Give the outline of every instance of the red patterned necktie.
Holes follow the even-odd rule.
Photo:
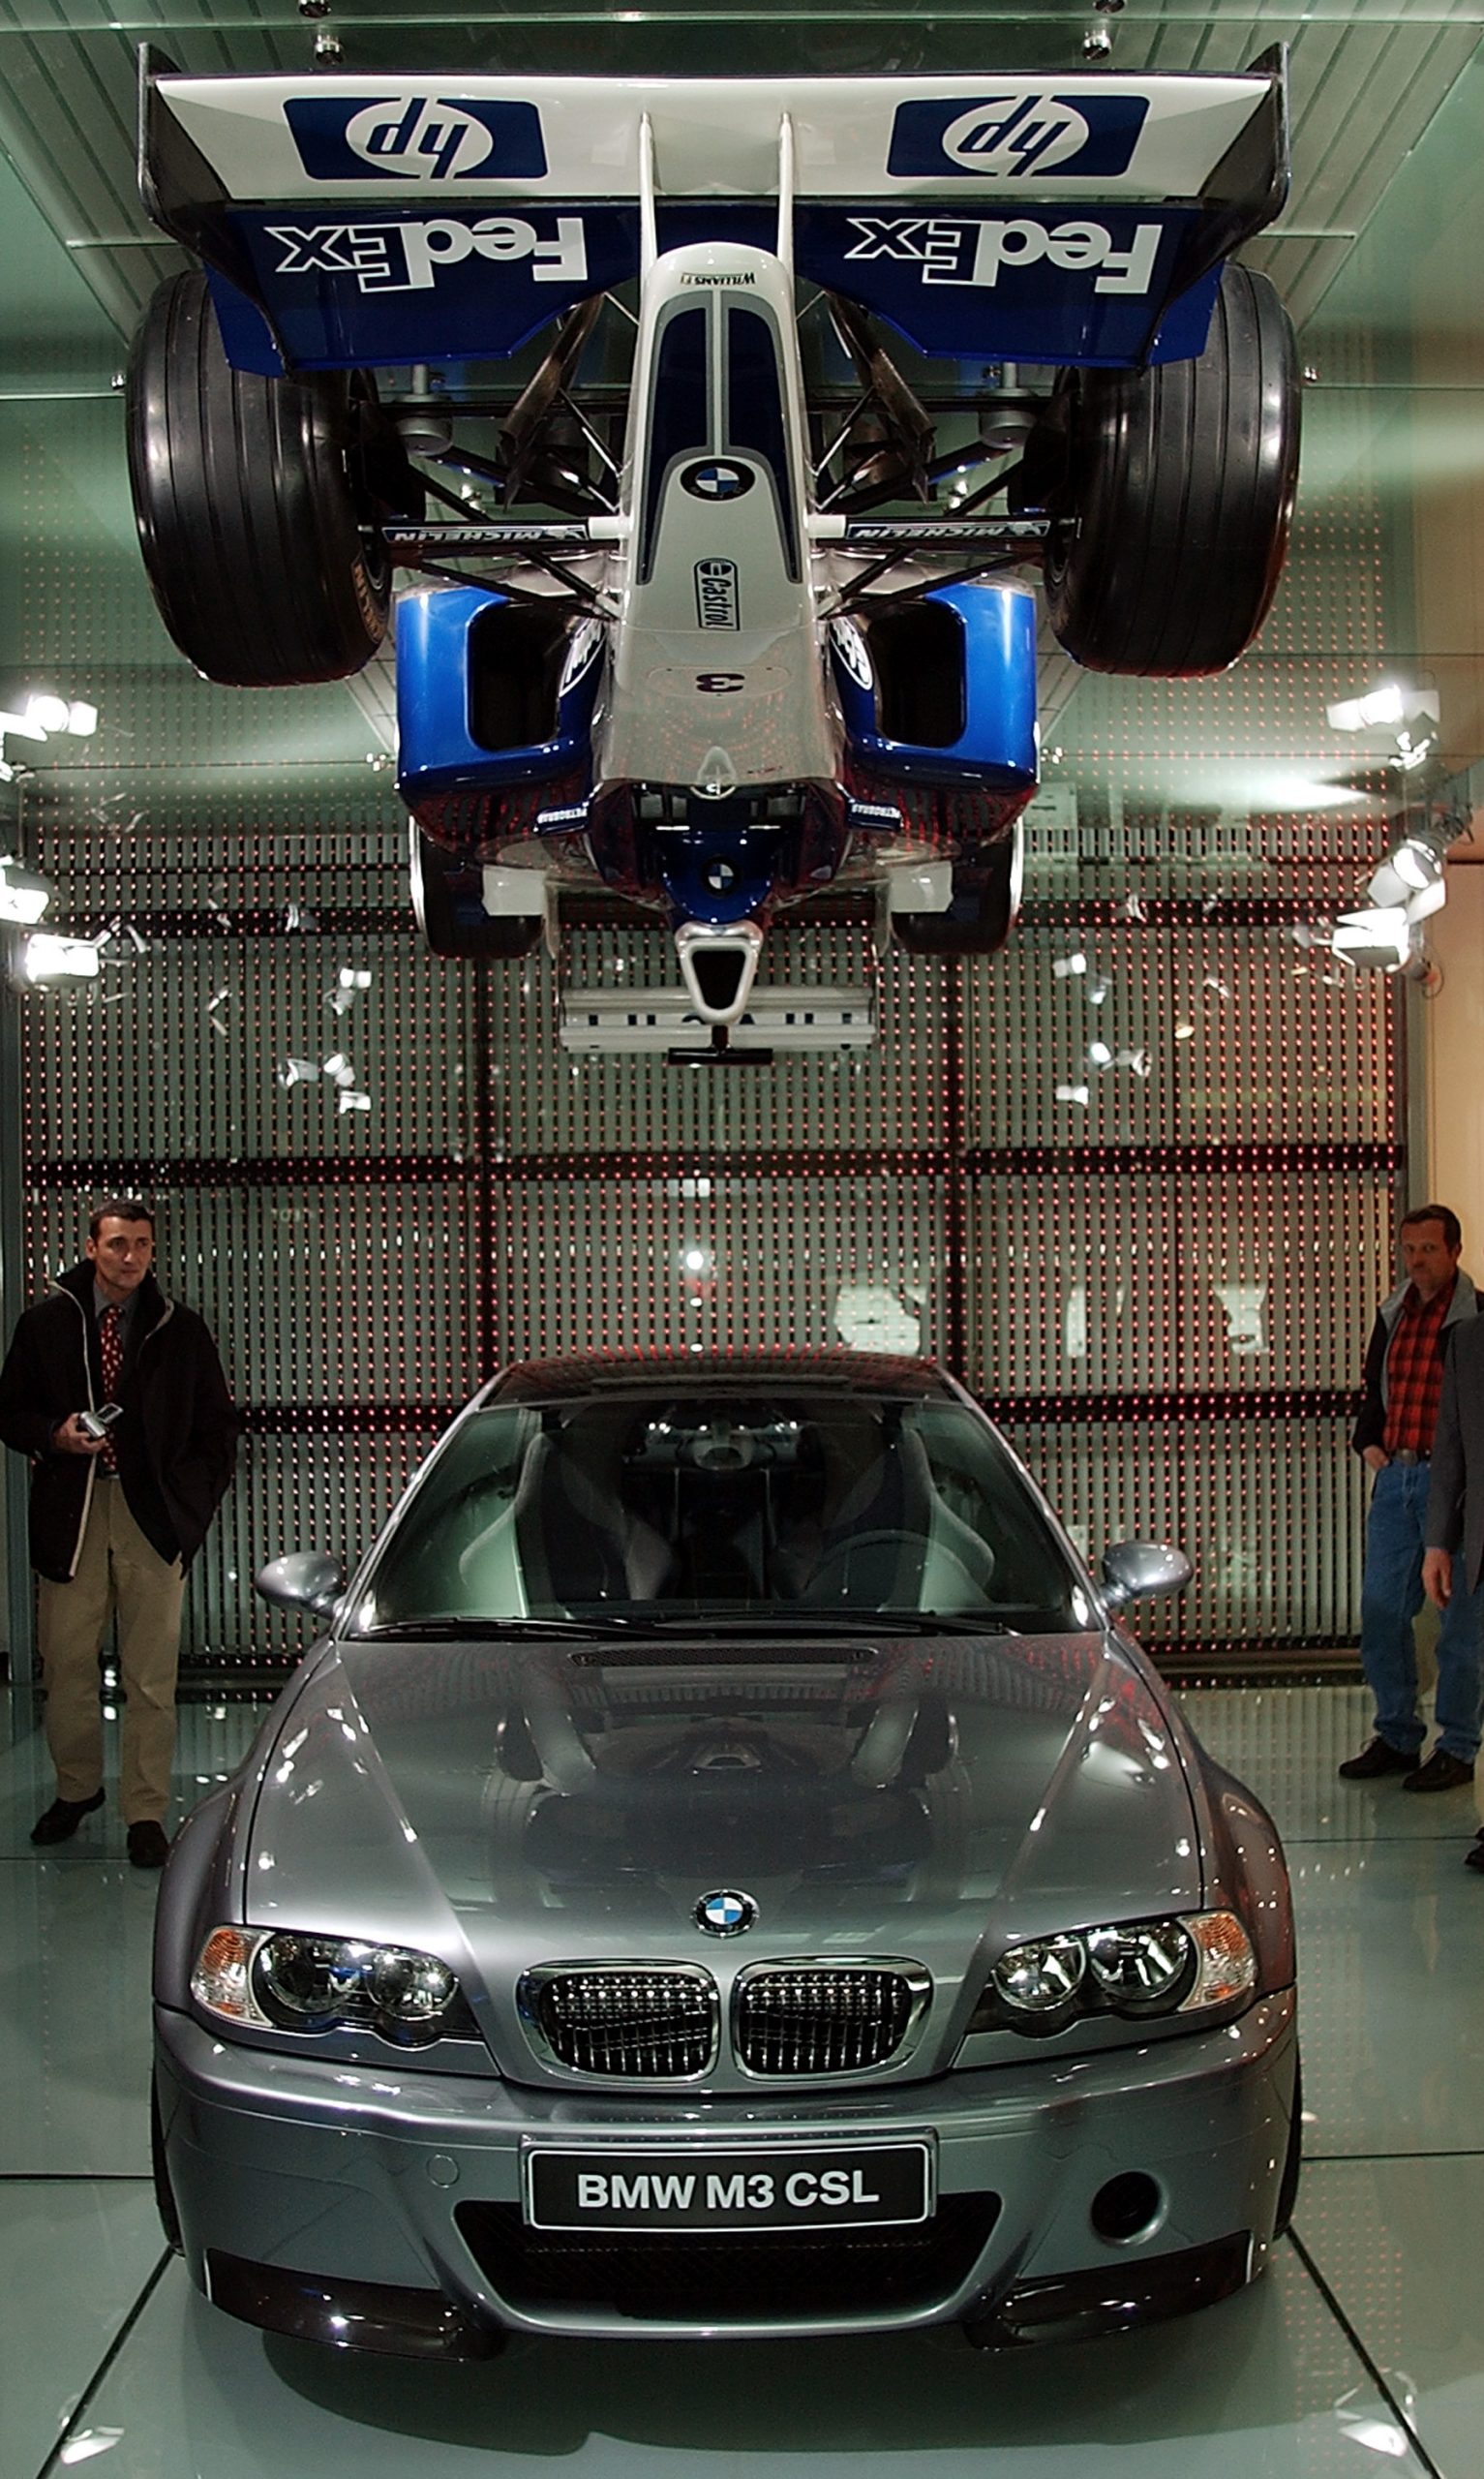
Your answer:
[[[123,1353],[120,1310],[110,1303],[104,1310],[99,1321],[99,1340],[104,1403],[116,1402]],[[97,1459],[99,1468],[105,1472],[118,1473],[117,1451],[110,1437]]]

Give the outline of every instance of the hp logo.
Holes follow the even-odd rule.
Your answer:
[[[704,1896],[695,1907],[694,1916],[697,1924],[706,1934],[720,1938],[730,1938],[746,1932],[755,1924],[758,1914],[757,1903],[745,1893],[730,1889],[721,1889]]]
[[[988,175],[1018,175],[1048,170],[1081,152],[1091,136],[1087,120],[1069,104],[1054,98],[1021,95],[987,98],[961,114],[943,132],[942,150],[959,168]]]

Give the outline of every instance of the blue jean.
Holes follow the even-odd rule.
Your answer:
[[[1417,1704],[1417,1681],[1412,1622],[1425,1598],[1421,1579],[1430,1477],[1428,1466],[1391,1464],[1377,1473],[1368,1519],[1362,1599],[1361,1656],[1366,1678],[1376,1701],[1376,1733],[1400,1752],[1419,1752],[1426,1732]],[[1479,1749],[1481,1707],[1484,1698],[1484,1583],[1469,1593],[1462,1558],[1454,1557],[1451,1598],[1442,1618],[1437,1648],[1438,1679],[1435,1709],[1441,1748],[1469,1763]]]

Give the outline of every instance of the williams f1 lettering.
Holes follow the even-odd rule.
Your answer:
[[[160,287],[130,362],[131,472],[144,559],[164,620],[182,652],[209,680],[268,688],[349,679],[386,639],[398,571],[399,789],[409,815],[413,908],[435,952],[481,964],[562,940],[563,912],[599,888],[672,933],[677,984],[646,995],[563,992],[561,1036],[571,1050],[673,1047],[689,1057],[870,1039],[873,990],[779,989],[762,968],[771,926],[824,894],[915,955],[990,957],[1011,935],[1019,898],[1021,815],[1038,783],[1037,611],[1076,664],[1149,678],[1219,672],[1240,658],[1263,623],[1284,561],[1297,466],[1299,377],[1290,323],[1271,285],[1232,254],[1276,216],[1287,190],[1286,65],[1274,53],[1241,77],[759,78],[718,83],[665,78],[189,78],[146,55],[140,153],[147,208],[200,263]],[[1128,553],[1173,507],[1158,569]],[[904,336],[926,373],[910,385],[894,358]]]

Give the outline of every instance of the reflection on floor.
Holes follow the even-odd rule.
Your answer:
[[[874,2479],[1313,2479],[1382,2466],[1407,2479],[1476,2479],[1484,2457],[1484,2324],[1477,2311],[1474,2244],[1484,2199],[1484,2017],[1479,1970],[1484,1880],[1460,1864],[1477,1822],[1469,1793],[1408,1798],[1395,1784],[1341,1785],[1334,1767],[1364,1741],[1368,1709],[1358,1689],[1193,1693],[1185,1709],[1213,1754],[1251,1782],[1278,1816],[1294,1872],[1300,1920],[1308,2158],[1293,2240],[1281,2247],[1272,2278],[1234,2301],[1160,2331],[1069,2350],[983,2359],[951,2333],[893,2341],[713,2348],[522,2343],[489,2366],[425,2370],[269,2341],[201,2304],[161,2243],[147,2182],[147,1963],[156,1881],[127,1867],[117,1817],[91,1820],[75,1844],[43,1855],[26,1839],[51,1786],[27,1711],[0,1766],[0,2083],[12,2103],[0,2119],[0,2470],[21,2479],[95,2461],[113,2479],[502,2479],[560,2458],[597,2479],[672,2468],[685,2479],[835,2479],[867,2458]],[[243,1706],[194,1706],[182,1717],[181,1802],[231,1769],[254,1724]]]

